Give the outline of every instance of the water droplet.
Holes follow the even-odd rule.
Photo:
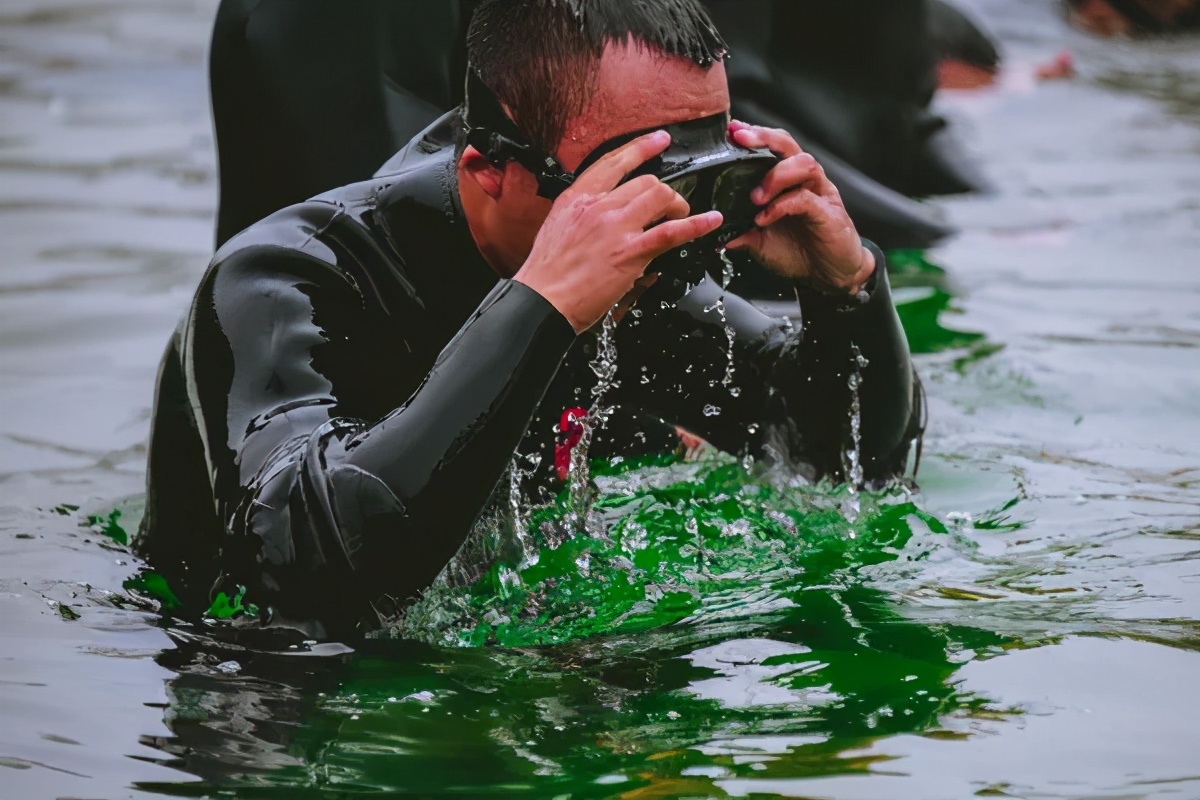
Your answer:
[[[722,281],[721,282],[722,294],[717,300],[715,306],[718,310],[721,322],[723,326],[727,341],[727,361],[725,373],[721,383],[728,387],[732,382],[734,374],[734,353],[735,331],[733,327],[728,324],[724,302],[724,295],[734,276],[734,266],[726,251],[723,247],[718,253],[723,263]]]
[[[968,512],[950,512],[946,514],[946,521],[953,526],[958,527],[970,526],[973,522],[972,514]]]
[[[865,480],[861,460],[861,407],[859,393],[861,378],[858,370],[862,357],[857,345],[851,343],[852,362],[855,366],[855,371],[850,374],[847,380],[847,384],[850,391],[850,405],[849,412],[850,434],[849,441],[843,452],[843,467],[848,490],[848,495],[842,503],[842,512],[845,519],[852,524],[856,522],[861,512],[861,500],[858,494]],[[854,539],[854,532],[850,531],[850,537]]]
[[[711,417],[719,415],[721,411],[720,407],[712,404],[708,404],[704,406],[703,412],[704,416]]]

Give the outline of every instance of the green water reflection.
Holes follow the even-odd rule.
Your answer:
[[[220,789],[236,797],[319,797],[388,794],[663,798],[723,795],[721,781],[736,778],[803,778],[868,772],[883,757],[861,755],[871,742],[898,734],[959,737],[952,720],[1009,713],[955,686],[960,665],[1021,645],[1018,640],[966,625],[921,623],[902,616],[875,568],[891,563],[915,565],[955,543],[959,534],[903,488],[855,497],[843,487],[810,486],[713,454],[698,462],[594,463],[597,492],[586,534],[571,530],[570,495],[516,523],[496,524],[483,548],[500,556],[482,576],[442,582],[382,636],[369,640],[353,654],[285,654],[230,650],[184,637],[158,660],[176,672],[165,717],[175,738],[153,742],[168,763],[201,778],[201,782],[141,787],[179,795],[203,796]],[[980,335],[944,325],[952,304],[944,273],[916,252],[890,253],[902,315],[914,352],[961,351],[964,364],[993,352]],[[975,510],[974,529],[1009,528],[1014,498],[991,511]],[[515,525],[530,532],[524,546],[513,545]]]
[[[598,477],[605,537],[580,537],[540,549],[535,563],[498,565],[470,587],[443,587],[424,605],[420,624],[436,626],[430,638],[456,646],[374,638],[352,655],[325,657],[233,652],[187,643],[161,657],[177,673],[166,717],[176,739],[156,743],[171,763],[205,779],[201,784],[145,787],[197,797],[222,786],[240,797],[343,796],[378,793],[598,797],[721,796],[720,780],[733,777],[805,777],[863,772],[874,762],[853,754],[874,740],[899,733],[957,736],[942,726],[947,717],[995,714],[987,700],[957,691],[953,676],[961,663],[1001,653],[1018,642],[969,626],[920,624],[899,616],[885,591],[858,573],[866,565],[923,559],[953,536],[938,519],[921,511],[903,491],[868,497],[854,525],[841,516],[845,492],[773,484],[766,476],[749,477],[736,462],[720,458],[706,463],[610,468]],[[215,666],[226,658],[238,660],[241,672],[228,676]]]
[[[922,250],[890,250],[887,255],[890,279],[897,302],[897,307],[913,354],[929,354],[953,348],[969,348],[968,354],[982,351],[993,352],[998,348],[985,342],[981,333],[955,329],[951,318],[958,312],[952,305],[953,296],[951,285],[944,269],[928,261]]]

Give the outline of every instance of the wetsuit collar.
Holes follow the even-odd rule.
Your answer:
[[[458,111],[444,115],[388,162],[388,167],[395,169],[393,182],[379,192],[377,204],[378,223],[403,261],[406,253],[416,247],[424,251],[421,256],[444,265],[438,288],[453,289],[482,297],[496,284],[497,276],[478,249],[471,235],[459,194],[453,135],[454,126],[462,124]]]

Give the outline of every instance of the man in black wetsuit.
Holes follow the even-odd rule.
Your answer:
[[[595,458],[671,450],[679,425],[728,452],[784,459],[813,476],[843,477],[842,452],[850,440],[850,375],[861,373],[861,456],[868,481],[902,472],[920,417],[917,388],[879,250],[860,241],[833,185],[785,132],[729,123],[723,41],[695,0],[484,0],[470,28],[468,102],[412,141],[392,162],[395,172],[285,209],[246,229],[218,251],[162,363],[150,446],[147,510],[137,547],[191,608],[205,608],[212,593],[243,585],[266,625],[297,629],[314,638],[349,638],[371,629],[422,591],[462,545],[516,453],[542,456],[526,487],[540,500],[562,488],[551,455],[562,410],[591,403],[597,324],[618,301],[642,296],[613,332],[620,366],[603,402],[614,409],[590,445]],[[693,269],[698,260],[719,266],[711,240],[744,205],[751,216],[729,244],[796,282],[802,327],[767,316]],[[756,149],[772,164],[759,185],[733,198],[719,188]],[[718,140],[674,163],[688,136],[716,124]],[[698,180],[659,180],[671,162]]]

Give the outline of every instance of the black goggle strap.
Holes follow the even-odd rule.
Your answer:
[[[538,182],[539,196],[554,200],[573,183],[575,176],[564,169],[558,161],[533,142],[505,113],[498,99],[473,68],[468,67],[466,79],[464,110],[464,123],[466,127],[466,143],[474,147],[492,163],[499,167],[510,161],[515,161],[533,174]]]

